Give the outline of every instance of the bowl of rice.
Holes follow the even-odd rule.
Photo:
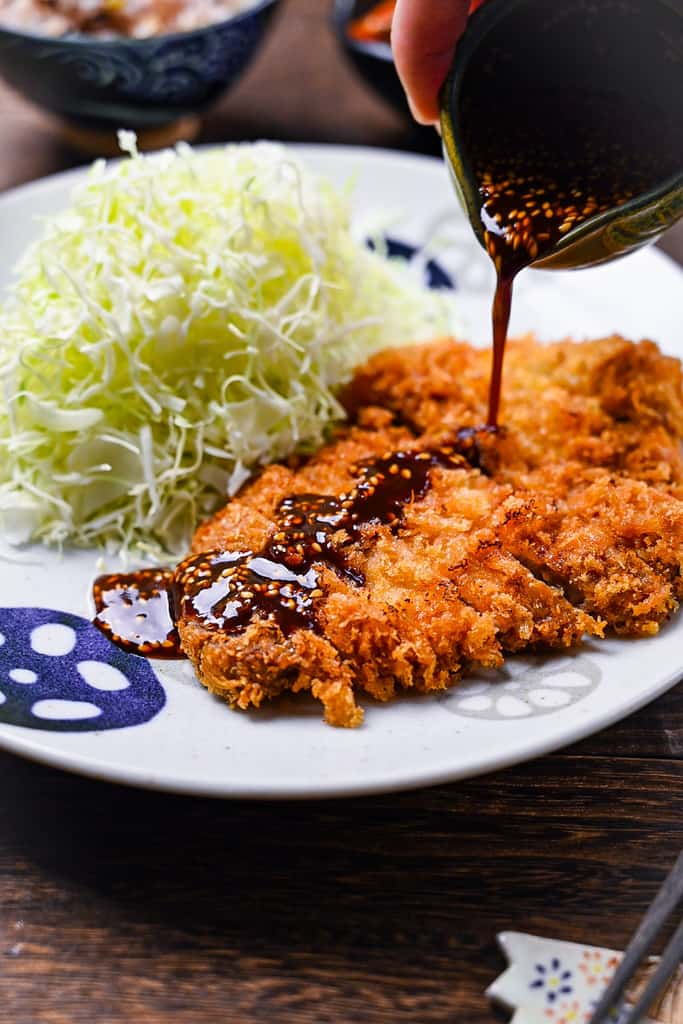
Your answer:
[[[83,148],[105,152],[114,147],[117,128],[132,128],[152,146],[192,135],[199,114],[234,83],[254,57],[278,0],[0,0],[0,76],[24,97],[62,119],[73,142]]]

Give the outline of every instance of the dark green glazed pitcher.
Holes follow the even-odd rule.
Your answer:
[[[441,123],[445,155],[457,192],[482,245],[486,246],[480,189],[469,142],[463,126],[463,112],[475,96],[482,117],[495,108],[499,116],[520,80],[556,105],[571,105],[584,89],[619,111],[619,126],[626,151],[637,161],[649,157],[647,186],[620,203],[584,219],[531,261],[532,266],[555,269],[576,268],[597,264],[619,257],[657,238],[683,215],[683,0],[486,0],[471,16],[466,31],[457,48],[451,72],[443,90]],[[533,152],[525,153],[521,141],[517,162],[533,171]],[[592,131],[592,113],[588,110],[584,135]],[[594,131],[600,133],[600,111],[596,109]],[[524,115],[532,120],[535,111],[529,108]]]

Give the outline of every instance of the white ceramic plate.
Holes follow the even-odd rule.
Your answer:
[[[231,712],[200,687],[187,663],[148,662],[118,653],[89,624],[89,588],[97,569],[95,552],[56,553],[39,548],[24,554],[22,564],[0,563],[0,747],[64,768],[125,783],[196,794],[289,798],[356,794],[419,786],[467,777],[535,757],[590,734],[631,713],[673,685],[683,674],[683,617],[678,617],[653,640],[617,641],[586,645],[577,655],[511,659],[505,673],[468,680],[441,697],[406,698],[388,706],[366,705],[366,722],[358,731],[335,730],[323,724],[317,703],[285,701],[253,714]],[[391,222],[390,235],[414,246],[445,230],[456,243],[439,254],[441,265],[454,277],[461,311],[476,342],[486,343],[492,282],[490,268],[457,206],[441,162],[397,153],[333,147],[299,147],[302,158],[340,184],[355,176],[358,230]],[[619,330],[631,337],[653,336],[667,352],[682,355],[683,275],[663,254],[647,249],[618,264],[578,274],[529,272],[520,278],[512,331],[534,330],[543,338],[597,336]],[[9,279],[11,267],[38,230],[36,216],[63,208],[81,172],[72,172],[31,185],[0,197],[0,235],[3,245],[0,287]]]

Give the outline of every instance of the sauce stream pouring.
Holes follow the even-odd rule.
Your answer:
[[[492,312],[494,349],[488,421],[492,427],[498,423],[503,361],[515,276],[527,266],[561,270],[587,267],[622,256],[659,236],[683,214],[683,0],[488,0],[471,16],[442,95],[442,130],[446,160],[456,188],[477,236],[493,261],[498,281]]]

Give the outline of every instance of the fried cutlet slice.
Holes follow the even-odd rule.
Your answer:
[[[504,428],[499,434],[478,430],[471,434],[465,458],[456,464],[431,466],[427,491],[413,495],[394,522],[374,520],[357,529],[340,527],[330,538],[331,549],[342,555],[352,575],[322,558],[312,566],[318,577],[315,627],[284,632],[274,616],[255,612],[241,632],[229,633],[195,617],[181,617],[178,624],[183,646],[204,685],[239,708],[255,707],[285,691],[308,690],[323,703],[328,723],[354,727],[363,719],[356,698],[362,692],[386,701],[402,690],[424,693],[445,689],[470,665],[499,667],[507,653],[534,647],[568,647],[608,627],[624,635],[650,635],[675,609],[682,596],[683,514],[680,442],[683,426],[680,366],[647,341],[635,345],[616,337],[597,342],[541,346],[529,339],[511,345],[506,366]],[[279,529],[278,508],[288,495],[348,495],[358,480],[359,465],[389,452],[429,451],[465,427],[478,428],[485,414],[490,356],[461,343],[443,341],[378,355],[356,374],[345,397],[352,422],[310,459],[269,467],[195,534],[194,553],[265,551]]]
[[[616,633],[632,636],[652,635],[677,607],[683,595],[683,502],[659,491],[642,482],[571,464],[527,475],[511,498],[500,508],[498,535],[508,550],[541,577],[560,585],[575,605],[606,622]]]
[[[588,466],[598,466],[638,479],[683,498],[683,468],[679,444],[683,431],[683,377],[680,361],[663,355],[652,341],[633,343],[615,336],[585,343],[563,342],[545,345],[528,338],[508,343],[505,360],[501,415],[507,433],[497,441],[498,478],[514,481],[520,472],[568,460]],[[343,399],[351,416],[369,403],[385,407],[420,434],[444,434],[465,425],[479,425],[486,419],[491,353],[448,339],[431,344],[381,352],[358,370]]]
[[[407,507],[398,531],[382,526],[368,526],[358,547],[366,584],[336,592],[322,605],[321,616],[325,634],[353,671],[357,686],[378,699],[389,699],[401,688],[425,692],[446,688],[465,665],[476,663],[490,667],[501,665],[504,652],[536,644],[563,647],[577,643],[585,633],[601,633],[600,625],[567,602],[560,590],[535,578],[531,572],[504,551],[488,524],[493,510],[506,493],[476,471],[434,469],[430,492]],[[395,633],[389,636],[375,627],[375,613],[395,624]]]
[[[429,493],[406,506],[399,528],[379,523],[369,523],[353,541],[341,530],[339,540],[349,561],[365,578],[360,586],[322,564],[317,566],[322,591],[317,614],[320,632],[301,629],[286,637],[271,619],[255,617],[242,634],[232,635],[209,628],[192,618],[179,620],[182,643],[204,685],[243,709],[288,690],[310,690],[324,705],[327,722],[337,725],[357,725],[362,717],[353,695],[361,690],[379,700],[389,700],[400,688],[422,693],[446,689],[467,664],[500,667],[505,651],[538,644],[563,647],[577,643],[585,633],[601,633],[600,624],[568,602],[558,588],[543,582],[504,550],[489,525],[494,511],[511,491],[466,466],[458,469],[433,468]],[[404,428],[387,426],[350,428],[298,470],[273,465],[197,533],[194,550],[261,551],[278,528],[274,516],[279,503],[291,493],[344,493],[353,482],[352,465],[387,450],[421,448]],[[381,411],[365,410],[365,423],[386,420]]]

